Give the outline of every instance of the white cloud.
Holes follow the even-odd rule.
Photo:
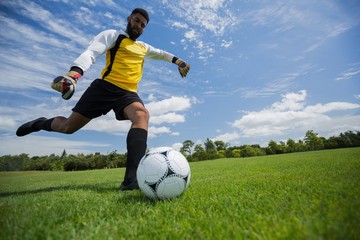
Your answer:
[[[192,30],[187,31],[184,36],[186,36],[184,37],[191,41],[193,41],[197,40],[196,31],[194,29],[190,29]]]
[[[359,75],[360,75],[360,67],[358,65],[360,64],[354,64],[354,66],[348,69],[342,73],[341,72],[341,76],[338,77],[334,80],[339,81],[348,80],[353,78]]]
[[[177,114],[173,112],[171,112],[169,113],[164,114],[157,116],[152,116],[150,119],[150,124],[159,125],[159,124],[168,123],[176,123],[185,122],[185,118],[183,115]]]
[[[98,29],[101,28],[101,25],[99,25],[97,19],[93,18],[94,14],[89,8],[81,6],[80,9],[76,9],[72,14],[73,15],[75,20],[80,23],[84,25],[88,25],[93,26]],[[105,14],[102,16],[109,17],[109,14]]]
[[[274,103],[271,107],[274,111],[280,111],[289,110],[294,111],[299,110],[303,108],[304,102],[305,99],[307,94],[305,90],[303,90],[297,93],[288,93],[284,95],[283,94],[283,99],[279,102]]]
[[[126,134],[129,130],[131,125],[131,121],[117,121],[115,117],[114,111],[110,111],[107,115],[94,119],[83,128],[85,130],[89,130],[106,133],[111,134]]]
[[[316,38],[313,44],[305,50],[305,54],[306,53],[313,51],[319,47],[331,38],[333,38],[343,33],[349,29],[351,28],[351,26],[346,24],[340,24],[336,25],[336,24],[333,26],[323,27],[328,31],[321,31],[323,32],[320,36]]]
[[[173,11],[174,14],[181,19],[185,19],[185,21],[190,23],[196,26],[201,27],[211,32],[216,35],[220,36],[224,34],[229,28],[233,27],[236,23],[236,19],[229,6],[233,1],[219,0],[182,0],[174,2],[167,0],[161,1],[169,8]]]
[[[188,27],[189,26],[185,23],[177,21],[172,22],[170,23],[172,27],[184,29],[187,29]]]
[[[233,142],[235,140],[239,139],[240,137],[239,133],[235,132],[231,133],[227,133],[219,135],[212,139],[212,141],[222,141],[226,143]]]
[[[113,19],[114,17],[112,13],[108,12],[107,12],[103,15],[106,17],[110,19]]]
[[[171,134],[171,129],[169,127],[161,126],[163,127],[158,127],[150,126],[148,132],[148,134],[149,138],[153,138],[163,134]]]
[[[309,106],[305,106],[306,91],[303,90],[297,93],[289,93],[285,94],[280,102],[275,102],[269,107],[257,112],[252,111],[247,113],[239,119],[233,122],[233,127],[234,127],[240,130],[242,136],[251,137],[259,136],[282,135],[287,133],[290,131],[305,131],[311,129],[323,129],[324,124],[329,127],[329,131],[338,127],[335,123],[339,124],[339,120],[342,119],[345,123],[347,118],[340,118],[324,114],[336,111],[342,111],[356,109],[360,108],[360,104],[349,103],[345,102],[333,102],[325,104],[317,104]],[[360,126],[354,122],[352,125],[344,124],[341,126],[347,126],[351,129],[356,128],[360,128]],[[360,118],[360,116],[356,116],[356,118]]]
[[[16,122],[11,115],[0,115],[0,131],[8,131],[10,129],[15,129],[16,127]]]
[[[50,46],[58,48],[67,49],[71,51],[75,50],[76,48],[67,42],[60,39],[51,34],[40,31],[26,24],[21,23],[16,20],[9,18],[0,15],[0,22],[2,29],[0,32],[0,36],[4,39],[11,41],[19,42],[19,48],[24,46],[20,44],[25,44],[25,48],[28,47],[32,47],[35,42],[42,45]],[[47,50],[42,47],[41,50]],[[25,38],[28,41],[24,41]]]
[[[171,20],[168,21],[171,27],[174,27],[178,29],[185,29],[184,38],[181,42],[186,50],[190,47],[192,47],[198,50],[197,58],[201,60],[205,61],[210,57],[212,57],[216,46],[220,45],[225,48],[229,47],[232,43],[231,41],[227,41],[223,39],[229,32],[233,30],[238,23],[237,18],[233,12],[232,6],[232,1],[220,0],[200,0],[202,1],[194,0],[182,0],[174,2],[167,0],[162,0],[162,3],[171,10],[174,15],[180,19],[183,19],[183,22]],[[223,37],[220,41],[219,37]],[[187,41],[191,43],[190,45]]]
[[[234,43],[232,41],[228,41],[222,40],[221,47],[228,48]]]
[[[150,114],[155,116],[158,115],[170,112],[183,111],[188,110],[191,106],[191,101],[192,100],[187,97],[173,97],[159,101],[147,103],[146,106],[150,113]]]
[[[239,131],[217,135],[213,140],[221,140],[225,142],[236,142],[241,138],[248,138],[261,139],[262,137],[275,138],[278,136],[289,136],[294,135],[298,136],[305,133],[308,130],[314,130],[323,134],[328,137],[350,130],[360,131],[360,115],[353,116],[349,115],[334,116],[330,114],[336,111],[343,111],[359,109],[360,104],[345,102],[332,102],[324,104],[305,105],[307,93],[305,89],[296,93],[292,92],[283,95],[281,101],[273,103],[272,105],[259,111],[254,111],[246,112],[244,116],[232,123],[232,126]]]
[[[16,6],[23,15],[37,22],[50,31],[58,34],[69,39],[78,43],[83,46],[89,42],[89,38],[79,29],[77,29],[71,21],[60,19],[56,17],[49,11],[43,8],[39,5],[35,3],[22,1],[19,0]]]
[[[118,7],[116,3],[112,0],[103,0],[98,2],[101,2],[99,3],[100,5],[104,4],[110,7]]]
[[[360,104],[351,103],[345,102],[330,102],[332,103],[322,104],[318,104],[311,106],[306,107],[304,110],[304,112],[313,113],[317,114],[326,113],[334,111],[339,111],[350,110],[360,108]]]

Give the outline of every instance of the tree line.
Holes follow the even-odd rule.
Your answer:
[[[207,139],[203,144],[195,144],[190,140],[183,141],[183,145],[180,151],[186,156],[189,161],[195,161],[208,160],[220,158],[235,158],[259,156],[268,155],[289,153],[329,149],[341,148],[360,147],[360,132],[347,131],[336,136],[333,136],[327,139],[320,136],[312,130],[308,130],[302,140],[296,141],[292,139],[288,139],[286,142],[282,141],[278,142],[270,140],[267,147],[262,147],[258,144],[250,145],[232,146],[222,141],[212,141],[211,139]]]
[[[268,155],[289,153],[319,150],[341,148],[360,147],[360,131],[348,131],[341,133],[337,136],[333,136],[327,139],[320,136],[312,130],[308,130],[303,139],[296,141],[290,138],[285,142],[282,141],[278,142],[270,140],[267,147],[262,147],[258,144],[250,145],[234,146],[219,140],[214,141],[208,138],[203,144],[196,144],[190,140],[184,141],[180,151],[190,162],[208,160],[222,158],[241,158]],[[19,155],[5,155],[0,157],[0,171],[29,171],[36,170],[59,171],[72,171],[96,169],[113,168],[125,167],[127,154],[121,154],[114,151],[108,154],[102,154],[98,153],[92,154],[76,154],[78,155],[67,154],[65,149],[60,156],[53,154],[46,156],[39,156],[29,157],[29,155],[24,153]]]
[[[34,171],[38,170],[49,171],[70,171],[89,170],[93,169],[116,168],[125,167],[126,159],[126,154],[120,154],[115,151],[105,155],[100,153],[90,154],[84,154],[80,153],[76,155],[66,153],[65,149],[60,156],[58,155],[52,154],[48,156],[39,156],[29,157],[29,155],[24,153],[19,155],[5,155],[0,157],[0,171]]]

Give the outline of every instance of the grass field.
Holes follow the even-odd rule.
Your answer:
[[[11,239],[360,239],[360,148],[353,148],[238,159],[223,159],[191,163],[192,177],[190,186],[182,196],[171,201],[153,201],[146,198],[140,191],[124,192],[117,191],[125,169],[115,169],[72,172],[0,172],[0,240]]]

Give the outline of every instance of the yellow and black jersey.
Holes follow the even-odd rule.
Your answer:
[[[74,62],[73,66],[81,68],[85,72],[89,69],[91,65],[95,63],[97,58],[106,53],[106,64],[101,73],[101,79],[109,82],[125,90],[135,92],[137,91],[138,84],[142,78],[143,68],[145,58],[162,60],[172,62],[174,57],[175,56],[163,50],[155,48],[150,45],[140,41],[135,41],[129,38],[128,34],[126,32],[113,30],[106,30],[97,35],[90,43],[88,47]]]

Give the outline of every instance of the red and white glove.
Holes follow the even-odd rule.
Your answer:
[[[185,62],[185,61],[181,59],[177,59],[174,63],[178,65],[178,68],[179,72],[182,78],[186,77],[187,74],[190,69],[190,65]]]
[[[70,71],[63,76],[59,76],[55,78],[51,84],[51,86],[54,90],[58,91],[62,94],[62,98],[66,100],[70,99],[74,93],[75,92],[77,80],[82,76],[81,74],[75,71]]]

